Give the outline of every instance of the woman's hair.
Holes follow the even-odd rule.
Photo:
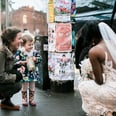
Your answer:
[[[12,43],[10,42],[13,42],[17,35],[17,33],[21,32],[21,30],[16,27],[9,27],[5,30],[4,30],[1,36],[3,44],[8,46]]]
[[[102,36],[99,29],[98,24],[100,22],[96,21],[90,21],[92,22],[87,22],[87,25],[88,29],[86,35],[86,41],[93,42],[93,40],[96,41],[98,41],[102,39]]]
[[[22,36],[23,44],[22,42],[23,47],[29,40],[29,42],[33,42],[34,41],[32,35],[31,35],[27,33],[26,33]]]
[[[77,68],[79,68],[79,64],[81,61],[79,60],[83,60],[85,55],[86,57],[88,54],[89,49],[92,47],[93,41],[99,41],[102,37],[99,30],[98,23],[100,22],[96,21],[89,21],[85,23],[78,32],[77,36],[78,35],[77,39],[78,38],[76,42],[75,51],[75,63]],[[83,51],[84,49],[84,53]]]

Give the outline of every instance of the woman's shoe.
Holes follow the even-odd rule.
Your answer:
[[[11,106],[6,104],[1,104],[0,107],[1,109],[12,110],[20,110],[20,106],[16,105]]]
[[[20,106],[16,105],[13,104],[10,99],[5,99],[4,101],[3,99],[0,105],[1,110],[2,109],[11,110],[20,110]]]

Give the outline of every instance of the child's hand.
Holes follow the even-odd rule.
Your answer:
[[[33,56],[33,58],[32,58],[34,62],[37,61],[37,58]]]
[[[25,69],[24,65],[23,67],[22,65],[19,69],[18,67],[18,70],[20,73],[24,73]]]

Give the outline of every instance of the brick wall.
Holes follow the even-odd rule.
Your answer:
[[[40,32],[38,32],[42,35],[47,35],[47,29],[48,31],[47,22],[47,18],[46,20],[47,16],[46,13],[41,12],[37,11],[35,11],[33,7],[22,7],[18,9],[13,11],[10,13],[9,14],[9,24],[13,26],[17,26],[18,27],[23,31],[24,28],[27,28],[30,32],[35,33],[33,32],[37,29],[39,29]]]

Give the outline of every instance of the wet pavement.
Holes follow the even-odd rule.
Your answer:
[[[86,116],[81,107],[82,101],[81,103],[81,98],[78,89],[78,82],[79,78],[78,71],[76,71],[76,75],[74,83],[74,92],[70,93],[56,93],[49,90],[50,91],[44,91],[38,88],[36,88],[35,101],[36,99],[37,106],[35,107],[30,106],[26,107],[22,106],[21,101],[21,92],[18,93],[13,96],[12,99],[13,103],[20,105],[20,111],[12,111],[4,110],[0,109],[0,116]]]

